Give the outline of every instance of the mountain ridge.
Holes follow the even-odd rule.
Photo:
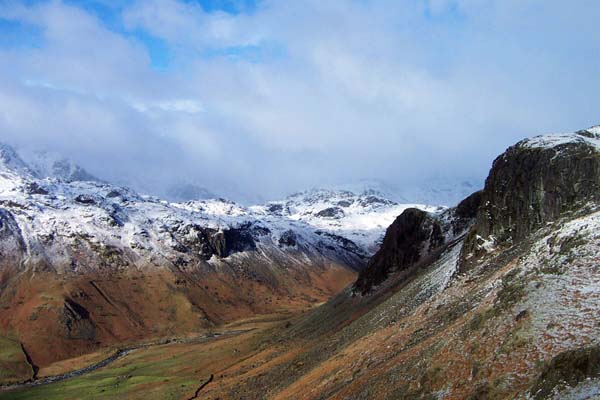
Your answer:
[[[368,225],[359,240],[349,236],[343,221],[330,218],[325,211],[340,193],[335,192],[315,203],[296,198],[295,204],[303,213],[284,215],[265,206],[246,207],[224,199],[201,200],[174,203],[95,179],[72,163],[54,155],[45,157],[46,168],[29,167],[13,149],[3,145],[0,176],[0,253],[4,255],[0,275],[1,333],[19,338],[36,364],[43,365],[115,343],[139,340],[150,335],[164,335],[205,329],[247,316],[301,309],[326,300],[351,282],[365,263],[383,233],[386,218],[391,218],[400,205],[382,198],[345,193],[344,198],[354,204],[352,210],[367,220],[378,214],[379,223]],[[151,297],[155,297],[165,305],[156,306]]]
[[[462,233],[446,242],[439,233],[451,228],[455,219],[408,208],[388,230],[384,244],[358,279],[357,283],[308,315],[297,317],[289,327],[270,332],[268,356],[258,345],[251,362],[261,364],[259,376],[243,369],[250,364],[243,361],[224,372],[227,376],[204,393],[208,397],[239,398],[245,396],[257,398],[346,399],[430,398],[459,399],[514,398],[531,399],[591,399],[600,395],[599,343],[600,329],[600,273],[598,263],[600,212],[595,184],[583,191],[556,191],[563,185],[580,187],[591,175],[598,179],[596,166],[600,158],[599,148],[575,133],[554,146],[539,148],[537,143],[556,142],[553,136],[518,143],[502,154],[494,164],[483,192],[459,207],[447,211],[463,216]],[[491,208],[505,218],[491,228],[519,232],[512,240],[492,241],[483,235]],[[561,201],[552,207],[530,210],[521,203],[543,201],[545,195],[553,196],[559,192]],[[509,180],[519,171],[530,172],[529,178],[514,187],[496,185],[500,177]],[[471,243],[478,247],[479,254],[466,259]],[[522,171],[522,164],[510,160],[529,160],[528,169]],[[541,215],[541,219],[530,224],[529,215]],[[367,273],[372,268],[384,273],[379,275]],[[545,183],[540,197],[539,182]],[[550,162],[546,157],[550,154],[557,157]],[[562,179],[548,179],[554,174]]]

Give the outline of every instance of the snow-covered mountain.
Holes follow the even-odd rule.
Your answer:
[[[17,177],[21,175],[29,177],[33,177],[34,173],[28,165],[26,164],[12,147],[8,145],[0,143],[0,171],[7,171],[13,176]]]
[[[405,209],[413,207],[432,212],[444,211],[442,207],[435,207],[422,204],[399,204],[386,198],[380,192],[370,189],[359,192],[343,190],[314,189],[309,191],[294,194],[283,200],[270,202],[264,205],[250,207],[251,211],[258,215],[271,216],[278,216],[305,223],[321,231],[338,235],[350,240],[356,244],[367,254],[373,254],[378,248],[386,229]]]
[[[316,189],[292,195],[283,200],[248,207],[222,199],[208,199],[174,203],[149,196],[143,196],[130,189],[100,181],[73,162],[53,153],[39,152],[28,154],[26,162],[9,146],[3,144],[0,148],[0,200],[3,206],[16,220],[27,246],[27,259],[56,266],[58,260],[69,268],[77,268],[68,249],[83,238],[94,246],[98,245],[118,249],[139,261],[157,263],[176,260],[188,251],[185,243],[190,242],[190,236],[199,235],[208,244],[202,257],[209,261],[213,255],[226,257],[239,252],[259,250],[264,253],[276,251],[288,255],[294,254],[295,260],[309,256],[326,257],[359,268],[377,249],[386,229],[405,208],[414,207],[433,212],[443,209],[420,204],[398,204],[372,188],[361,191]],[[228,243],[232,249],[217,249],[213,238],[235,230],[244,233],[235,240],[247,241],[244,245]],[[93,265],[93,257],[87,264]]]
[[[132,264],[138,267],[150,265],[163,265],[175,262],[190,262],[198,258],[210,263],[240,253],[251,251],[266,257],[285,256],[298,262],[305,262],[307,257],[330,259],[359,269],[367,255],[363,249],[331,232],[326,234],[318,231],[310,224],[277,215],[262,215],[235,203],[224,200],[205,200],[182,203],[172,203],[156,198],[140,195],[128,189],[93,180],[84,180],[58,179],[54,177],[39,177],[39,170],[29,167],[10,147],[4,146],[1,153],[0,186],[0,202],[4,220],[14,220],[18,228],[13,234],[20,237],[19,241],[24,243],[24,259],[27,264],[46,265],[65,270],[93,269],[98,262],[97,255],[107,249],[118,254],[124,264]]]
[[[480,190],[483,186],[483,179],[473,178],[459,178],[447,177],[445,178],[425,179],[417,183],[406,183],[402,184],[375,179],[365,179],[331,186],[330,189],[337,191],[348,191],[354,193],[372,193],[401,204],[408,203],[424,204],[451,207],[456,205],[462,200],[474,192]]]
[[[211,191],[197,183],[187,182],[179,182],[169,185],[165,192],[165,198],[171,201],[178,202],[182,202],[194,200],[198,200],[213,199],[219,197]]]
[[[0,146],[0,288],[12,288],[0,292],[0,334],[19,330],[21,341],[38,363],[46,363],[124,341],[193,331],[253,315],[303,309],[337,294],[355,279],[357,271],[363,268],[389,223],[406,207],[371,193],[355,193],[335,191],[312,191],[263,205],[247,207],[224,199],[199,200],[176,203],[140,194],[130,189],[72,173],[77,167],[57,169],[54,162],[28,164],[10,146]],[[13,293],[22,293],[23,303],[18,303]]]
[[[64,157],[58,153],[38,150],[25,153],[19,156],[23,157],[24,161],[38,178],[55,178],[66,182],[85,181],[101,181],[72,160]]]

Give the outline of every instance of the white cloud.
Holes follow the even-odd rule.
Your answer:
[[[133,106],[135,109],[141,112],[148,112],[154,109],[158,109],[164,111],[185,112],[183,113],[195,114],[203,112],[204,108],[200,102],[190,99],[177,99],[173,100],[159,101],[161,102],[147,104],[143,103],[134,103]]]
[[[420,176],[484,176],[495,155],[519,138],[550,130],[571,130],[597,123],[596,97],[600,87],[596,69],[600,59],[600,35],[593,24],[600,16],[600,4],[585,0],[565,6],[561,1],[424,0],[416,2],[376,1],[319,1],[285,2],[265,0],[251,14],[208,13],[193,3],[170,0],[135,2],[121,13],[126,32],[114,31],[88,11],[56,1],[27,6],[11,3],[0,6],[0,16],[40,26],[44,42],[40,47],[0,48],[0,138],[25,146],[43,146],[65,152],[106,178],[146,179],[157,187],[176,178],[203,182],[215,192],[275,195],[325,182],[372,177],[402,182]],[[165,41],[172,63],[165,71],[154,71],[148,50],[135,33],[140,30]],[[264,51],[248,59],[243,52],[244,46],[278,48],[281,54]]]

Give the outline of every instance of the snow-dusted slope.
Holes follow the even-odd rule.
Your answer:
[[[93,264],[94,260],[80,260],[78,267],[72,249],[85,245],[88,249],[98,247],[117,249],[129,264],[164,264],[183,257],[191,257],[194,246],[204,246],[202,259],[210,260],[213,255],[224,258],[246,251],[272,255],[273,251],[293,257],[296,261],[313,256],[330,258],[358,268],[376,251],[387,227],[409,206],[437,213],[441,208],[415,204],[397,204],[371,188],[358,193],[345,190],[313,190],[293,195],[284,200],[248,207],[224,199],[199,200],[182,203],[173,203],[149,196],[142,196],[129,189],[112,185],[98,180],[74,163],[55,154],[40,152],[29,154],[27,163],[9,146],[1,146],[0,151],[0,203],[15,218],[27,247],[27,261],[75,268]],[[234,235],[224,245],[220,236]]]
[[[524,147],[535,148],[553,148],[561,145],[578,143],[583,144],[587,144],[600,149],[600,125],[573,133],[563,133],[540,135],[520,142]]]
[[[359,269],[368,254],[350,241],[331,232],[326,233],[303,221],[272,214],[266,215],[225,200],[205,200],[177,204],[146,196],[141,196],[131,190],[96,181],[71,181],[49,177],[40,178],[9,146],[2,147],[0,162],[0,204],[3,220],[14,220],[18,227],[9,233],[24,245],[23,263],[33,265],[48,265],[60,270],[85,270],[97,267],[99,257],[105,259],[107,265],[161,266],[179,263],[215,262],[248,253],[276,263],[287,262],[307,263],[310,259],[329,260]]]
[[[26,260],[30,263],[47,264],[67,269],[90,268],[98,261],[93,257],[80,255],[101,251],[117,252],[127,265],[163,265],[175,262],[194,263],[198,258],[203,262],[212,262],[249,253],[275,262],[274,258],[289,257],[296,263],[312,257],[324,258],[359,268],[377,251],[387,228],[405,209],[412,207],[435,213],[443,212],[444,208],[421,204],[399,203],[389,199],[390,190],[364,182],[350,190],[315,189],[292,195],[283,200],[248,207],[223,199],[208,199],[176,203],[149,196],[141,195],[130,189],[100,181],[73,162],[57,154],[41,152],[29,153],[25,161],[10,146],[2,145],[0,149],[0,206],[15,219],[27,248]]]

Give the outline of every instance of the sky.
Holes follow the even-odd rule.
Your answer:
[[[276,198],[302,189],[370,179],[386,181],[400,186],[435,180],[484,179],[495,156],[519,139],[543,133],[572,131],[600,124],[600,29],[600,2],[593,0],[445,0],[113,0],[14,1],[0,0],[0,140],[22,149],[35,148],[64,153],[97,176],[158,194],[179,183],[193,183],[235,200]]]

